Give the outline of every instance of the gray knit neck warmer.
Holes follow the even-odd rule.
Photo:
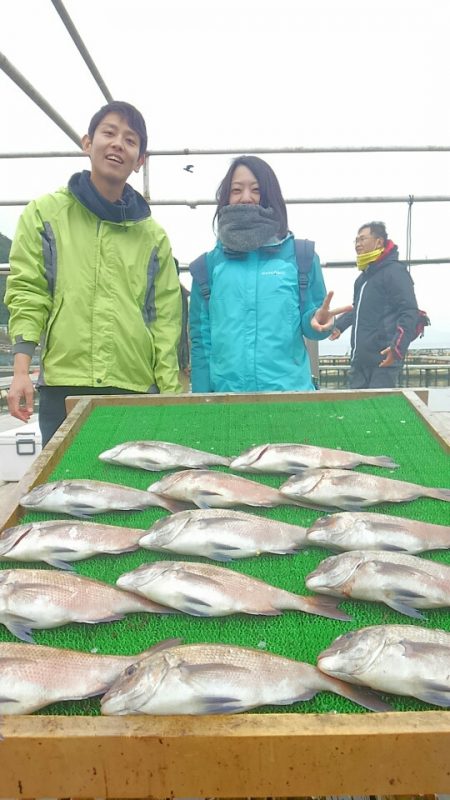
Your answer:
[[[226,250],[234,252],[250,252],[268,244],[276,243],[279,239],[278,234],[279,222],[275,217],[273,209],[253,204],[236,204],[225,206],[220,210],[218,216],[218,237]]]

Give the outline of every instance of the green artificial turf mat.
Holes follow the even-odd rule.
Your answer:
[[[127,440],[165,440],[224,455],[236,455],[250,446],[267,442],[295,442],[353,451],[369,455],[388,455],[401,465],[397,471],[363,466],[357,470],[429,486],[448,487],[450,483],[450,459],[403,396],[389,396],[381,398],[348,399],[334,402],[195,404],[163,406],[107,406],[94,409],[48,479],[52,481],[73,478],[97,479],[144,489],[165,475],[100,462],[99,453]],[[351,622],[342,622],[297,612],[287,612],[277,617],[255,617],[244,615],[207,619],[177,614],[165,617],[148,614],[132,614],[122,621],[95,625],[79,624],[33,632],[36,643],[102,653],[130,654],[139,652],[164,639],[178,637],[185,642],[223,642],[263,649],[315,665],[318,654],[342,633],[369,625],[397,623],[450,630],[450,609],[425,611],[426,620],[413,620],[376,603],[345,601],[339,606],[354,618]],[[301,594],[309,594],[303,580],[331,551],[310,546],[296,555],[262,557],[232,561],[227,567]],[[121,574],[147,562],[159,560],[207,560],[140,550],[119,556],[100,556],[73,564],[77,573],[113,584]],[[409,503],[379,505],[367,509],[439,524],[450,524],[450,504],[422,497]],[[294,712],[364,712],[351,702],[326,692],[307,702],[261,711]],[[157,507],[143,511],[95,515],[95,522],[146,529],[167,512]],[[324,512],[287,506],[270,509],[244,508],[249,512],[309,527]],[[99,714],[99,699],[80,702],[54,704],[38,713]],[[396,711],[436,708],[410,698],[388,697]],[[240,474],[277,488],[288,476]],[[51,568],[37,563],[2,562],[0,568]],[[29,512],[20,522],[57,518],[63,515]],[[450,551],[438,551],[421,557],[450,564]],[[4,627],[0,626],[0,641],[17,641]]]

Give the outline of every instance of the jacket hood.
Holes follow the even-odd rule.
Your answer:
[[[388,240],[382,253],[377,260],[369,264],[363,275],[370,275],[387,265],[399,261],[398,247],[390,240]]]
[[[92,182],[89,171],[85,170],[80,173],[76,173],[70,178],[68,186],[70,190],[81,204],[102,220],[117,223],[122,223],[128,221],[140,221],[150,216],[151,212],[147,202],[142,196],[128,184],[125,185],[121,199],[113,203],[100,194]]]
[[[389,261],[398,261],[399,257],[398,252],[398,248],[392,240],[387,240],[385,247],[382,253],[374,264],[380,264]]]

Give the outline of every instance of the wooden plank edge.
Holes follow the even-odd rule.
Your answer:
[[[90,397],[80,399],[75,412],[69,414],[64,422],[34,461],[18,483],[13,483],[3,504],[0,514],[0,532],[8,527],[19,524],[21,518],[25,512],[20,506],[20,498],[35,486],[45,481],[61,458],[92,409],[92,403]]]
[[[332,391],[324,390],[304,392],[269,392],[247,393],[189,393],[174,395],[155,395],[143,394],[121,395],[87,395],[83,397],[71,396],[66,398],[66,408],[71,411],[83,400],[87,399],[92,402],[92,408],[111,405],[141,406],[146,405],[213,404],[230,403],[323,402],[353,399],[368,399],[386,396],[401,396],[405,390],[399,389],[368,389],[364,390],[338,390]],[[429,394],[426,389],[421,394],[425,400]]]
[[[425,425],[444,450],[445,452],[450,453],[450,438],[445,427],[439,423],[439,419],[436,413],[432,413],[419,396],[417,390],[403,390],[404,395],[410,405],[417,415],[421,418]]]
[[[217,717],[131,717],[93,718],[37,716],[21,717],[4,717],[1,723],[0,762],[0,797],[88,797],[109,798],[180,797],[284,797],[340,794],[365,795],[369,794],[444,793],[450,791],[450,715],[445,711],[377,714],[315,715],[274,714],[270,715],[237,715]]]

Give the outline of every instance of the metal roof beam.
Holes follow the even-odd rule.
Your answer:
[[[379,203],[420,203],[443,202],[450,202],[450,195],[418,196],[385,196],[349,197],[295,198],[285,198],[286,205],[293,204],[311,205],[320,204],[357,204],[362,203],[366,204]],[[170,199],[152,199],[152,206],[186,206],[194,209],[198,206],[214,206],[218,204],[215,199],[184,200]],[[0,200],[0,206],[19,206],[28,204],[30,200],[15,199],[17,200]]]
[[[21,90],[43,111],[59,127],[74,141],[77,146],[81,148],[81,138],[76,132],[29,82],[8,60],[0,51],[0,67]]]
[[[395,153],[437,153],[450,152],[450,145],[404,146],[375,146],[366,147],[359,146],[325,147],[287,147],[267,148],[243,147],[236,149],[191,149],[187,148],[171,150],[147,150],[148,157],[193,155],[206,156],[211,155],[256,154],[285,154],[289,155],[296,154],[348,154]],[[72,151],[31,151],[23,152],[16,152],[0,153],[0,159],[5,158],[31,158],[78,157],[80,153]]]
[[[112,102],[113,98],[101,76],[83,41],[70,17],[61,0],[51,0],[55,8],[87,66],[95,80],[98,86],[108,102]]]

